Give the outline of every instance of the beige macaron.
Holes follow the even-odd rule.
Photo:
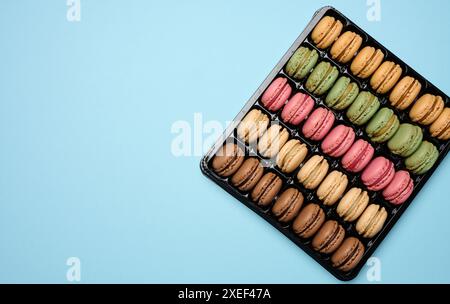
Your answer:
[[[381,231],[385,222],[387,218],[387,212],[384,207],[382,207],[376,204],[372,204],[368,206],[359,219],[356,224],[356,230],[362,237],[367,238],[371,238]]]
[[[422,86],[420,82],[414,78],[409,76],[405,76],[399,81],[391,92],[389,98],[391,105],[401,110],[407,109],[416,98],[420,92]]]
[[[446,140],[450,139],[450,108],[445,108],[437,119],[433,123],[430,127],[430,133],[432,136],[437,138],[441,140]]]
[[[256,141],[260,137],[264,134],[269,124],[269,117],[260,110],[258,109],[253,109],[248,113],[240,123],[237,129],[237,133],[239,137],[248,143],[252,143]]]
[[[332,45],[334,41],[338,38],[343,28],[343,25],[341,21],[334,18],[330,16],[324,16],[315,27],[311,33],[311,37],[316,46],[321,49],[325,49]]]
[[[379,49],[370,46],[366,46],[359,52],[352,62],[350,68],[351,72],[356,76],[364,79],[369,77],[375,72],[382,62],[384,58],[384,53]]]
[[[317,194],[318,198],[322,201],[324,205],[329,206],[333,205],[339,200],[346,189],[348,184],[348,180],[347,176],[339,171],[333,171],[327,175],[327,176],[323,181],[317,190]]]
[[[359,218],[359,217],[363,212],[369,203],[369,197],[366,191],[356,187],[350,189],[343,197],[340,201],[338,205],[336,210],[339,216],[347,222],[352,222]]]
[[[402,73],[402,68],[397,64],[391,61],[384,61],[381,65],[375,72],[372,76],[370,82],[371,88],[377,92],[377,93],[384,94],[388,92],[393,88],[400,78]]]
[[[285,144],[278,154],[276,162],[278,167],[280,168],[282,172],[287,173],[291,173],[298,168],[308,154],[308,150],[305,144],[301,143],[298,139],[291,139]]]
[[[363,41],[361,36],[355,33],[350,31],[346,31],[336,40],[331,48],[330,53],[333,59],[337,60],[338,62],[345,63],[349,62],[355,55],[361,46]]]
[[[322,156],[318,155],[315,155],[309,159],[298,172],[297,177],[300,183],[302,183],[306,189],[314,189],[318,187],[327,174],[329,167],[328,161]]]
[[[289,132],[284,128],[280,125],[274,124],[263,134],[258,143],[258,150],[260,154],[264,157],[271,158],[275,157],[284,145],[288,140],[289,136]]]
[[[409,115],[412,121],[417,122],[423,125],[429,125],[433,123],[440,115],[444,109],[444,102],[442,97],[430,94],[425,94],[418,99],[414,104],[409,113]]]

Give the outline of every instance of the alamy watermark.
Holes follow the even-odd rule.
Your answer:
[[[66,272],[66,277],[67,281],[72,282],[80,282],[81,280],[81,262],[79,258],[77,257],[69,257],[66,261],[66,266],[68,266],[68,268]]]
[[[368,8],[366,16],[367,20],[371,22],[377,22],[381,21],[381,0],[367,0],[366,5],[367,3]]]
[[[80,22],[81,20],[81,0],[68,0],[66,1],[67,9],[66,18],[68,22]]]

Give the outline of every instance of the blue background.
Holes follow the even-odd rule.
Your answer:
[[[367,1],[144,1],[81,0],[81,22],[68,22],[66,0],[36,1],[1,0],[0,8],[0,282],[66,282],[66,260],[72,256],[81,258],[81,283],[117,282],[142,283],[261,283],[338,282],[319,265],[256,215],[202,175],[198,166],[200,156],[176,157],[171,153],[171,144],[176,135],[170,132],[174,121],[183,120],[193,124],[195,111],[203,114],[203,121],[216,120],[223,122],[232,119],[304,28],[317,9],[328,4],[335,6],[445,92],[450,93],[448,78],[450,45],[448,13],[450,1],[381,1],[381,22],[369,22],[366,17]],[[449,203],[450,160],[447,158],[375,254],[382,261],[382,282],[450,282]],[[367,283],[365,267],[355,282]]]

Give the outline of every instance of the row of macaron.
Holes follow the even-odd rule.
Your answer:
[[[263,208],[270,208],[272,214],[281,224],[290,224],[294,233],[303,240],[311,239],[311,245],[313,249],[323,254],[332,254],[331,261],[333,266],[343,271],[349,271],[357,265],[363,254],[365,248],[360,241],[354,237],[345,238],[346,234],[345,229],[335,220],[327,219],[324,211],[320,205],[315,203],[310,203],[304,206],[304,196],[300,190],[294,187],[288,187],[280,194],[283,187],[283,180],[275,173],[270,171],[266,172],[257,158],[251,157],[245,159],[242,151],[236,144],[228,143],[219,150],[212,161],[212,168],[218,175],[230,177],[230,183],[241,192],[248,193],[251,200]],[[369,197],[366,191],[356,188],[351,188],[341,199],[336,209],[336,213],[346,222],[356,222],[355,229],[360,237],[370,239],[377,235],[381,230],[388,216],[387,212],[384,207],[369,203]],[[345,189],[341,184],[343,178],[339,172],[333,171],[324,179],[318,190],[318,197],[334,188]],[[362,252],[350,254],[357,260],[353,263],[346,263],[347,259],[343,257],[343,253],[348,253],[348,243],[358,247]]]

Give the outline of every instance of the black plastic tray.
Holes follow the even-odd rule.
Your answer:
[[[263,218],[301,248],[338,279],[345,281],[351,280],[357,276],[361,269],[395,224],[433,173],[450,149],[450,143],[433,138],[426,127],[422,127],[424,139],[431,142],[437,147],[440,154],[435,166],[426,174],[419,176],[411,175],[414,182],[414,191],[408,200],[400,206],[395,206],[384,200],[380,193],[369,191],[361,182],[358,174],[351,173],[342,168],[339,159],[332,158],[320,152],[320,144],[304,137],[299,131],[302,125],[295,127],[290,126],[282,122],[279,118],[279,113],[272,113],[266,110],[259,102],[259,98],[271,82],[278,76],[287,77],[294,92],[306,92],[303,86],[306,80],[298,81],[288,76],[284,71],[284,66],[296,50],[301,46],[306,46],[311,49],[316,49],[320,55],[319,61],[326,60],[337,66],[341,76],[346,76],[359,85],[360,89],[369,91],[378,97],[382,107],[388,107],[394,110],[402,123],[413,123],[408,116],[408,110],[400,111],[390,106],[386,96],[375,93],[368,84],[369,80],[362,80],[352,75],[348,70],[349,64],[344,65],[333,60],[326,50],[319,50],[310,40],[310,33],[321,18],[326,15],[332,16],[342,21],[344,25],[344,31],[349,29],[363,36],[363,42],[362,47],[369,45],[379,48],[384,51],[385,58],[399,64],[403,70],[402,76],[409,75],[420,81],[423,86],[419,96],[426,92],[443,97],[445,106],[449,106],[449,99],[446,95],[355,24],[349,19],[332,7],[328,6],[322,8],[315,13],[311,21],[239,113],[220,138],[202,159],[200,165],[202,172],[220,186]],[[290,174],[285,174],[279,170],[273,160],[267,160],[260,156],[254,147],[247,145],[236,136],[236,127],[246,114],[253,108],[258,108],[268,115],[272,122],[278,123],[289,131],[292,138],[297,138],[308,146],[309,152],[307,159],[315,154],[320,154],[326,158],[330,165],[330,172],[335,169],[345,173],[349,179],[349,184],[347,188],[356,187],[364,189],[369,193],[370,201],[375,202],[384,207],[388,213],[388,217],[381,232],[369,240],[359,237],[354,227],[355,223],[344,222],[335,211],[337,204],[328,207],[321,204],[328,219],[333,219],[339,222],[344,228],[347,236],[354,236],[361,240],[366,249],[363,257],[358,266],[346,274],[332,267],[329,256],[314,251],[310,245],[311,240],[304,240],[300,238],[290,229],[290,225],[280,223],[270,212],[270,206],[266,208],[261,208],[251,201],[247,194],[240,192],[229,184],[228,179],[220,177],[210,169],[210,161],[219,148],[227,141],[232,140],[245,150],[246,156],[255,156],[265,165],[265,171],[273,171],[284,180],[284,186],[280,193],[288,187],[296,187],[304,194],[305,200],[304,205],[310,202],[321,202],[316,196],[315,190],[306,190],[295,178],[299,169]],[[405,169],[402,158],[394,155],[388,150],[386,144],[376,144],[371,142],[364,131],[364,126],[359,127],[351,123],[345,115],[345,111],[339,111],[328,108],[324,102],[324,97],[316,97],[312,94],[308,93],[315,100],[316,106],[326,107],[334,113],[336,118],[335,124],[344,124],[353,128],[358,138],[362,138],[371,143],[375,150],[375,156],[384,156],[393,161],[396,170]]]

